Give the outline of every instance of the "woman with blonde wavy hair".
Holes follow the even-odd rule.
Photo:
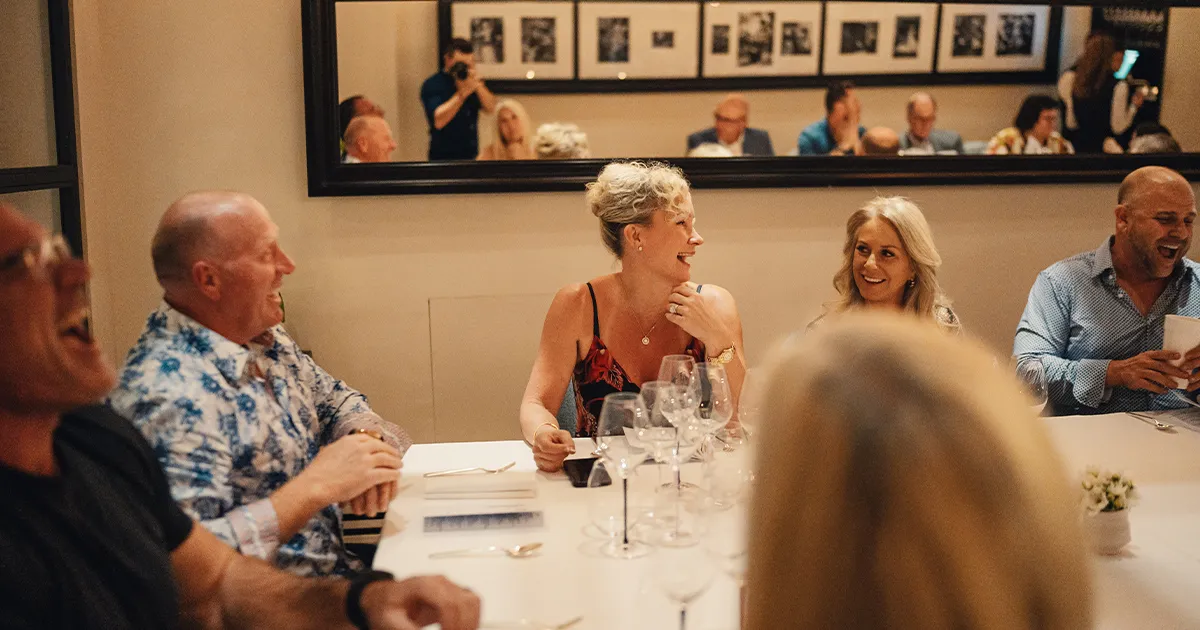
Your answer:
[[[493,127],[493,142],[483,149],[477,158],[479,160],[527,160],[537,159],[533,146],[532,127],[530,119],[524,107],[517,101],[510,99],[504,99],[497,103]]]
[[[614,162],[606,165],[595,181],[587,185],[586,204],[598,219],[603,244],[620,263],[619,271],[567,286],[557,292],[546,316],[539,348],[520,408],[520,427],[540,469],[554,472],[574,449],[571,432],[559,428],[554,411],[559,410],[569,383],[573,383],[577,437],[594,436],[605,394],[617,392],[639,392],[643,383],[657,379],[660,363],[665,355],[688,354],[698,361],[725,364],[735,403],[745,375],[740,318],[731,294],[717,285],[692,283],[691,260],[704,241],[695,228],[696,218],[688,183],[679,169],[655,162]]]
[[[840,297],[826,306],[826,313],[811,324],[810,328],[822,321],[827,315],[860,308],[878,308],[907,311],[923,319],[936,322],[943,330],[961,334],[961,325],[938,281],[937,274],[941,259],[934,244],[930,228],[919,208],[911,201],[902,197],[877,197],[852,214],[847,221],[843,263],[832,281]]]
[[[749,514],[751,527],[745,627],[750,630],[864,628],[991,630],[1083,630],[1091,627],[1090,569],[1081,537],[1076,498],[1070,492],[1067,475],[1045,431],[1014,379],[993,366],[989,353],[972,342],[952,338],[908,319],[879,312],[848,315],[784,346],[767,365],[761,408],[769,440],[759,442],[755,492]]]

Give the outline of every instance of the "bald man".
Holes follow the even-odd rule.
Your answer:
[[[345,144],[346,155],[343,159],[343,163],[374,163],[390,161],[392,152],[397,148],[390,127],[382,117],[371,115],[354,117],[348,126],[343,139]]]
[[[964,152],[962,137],[957,132],[934,128],[937,116],[937,105],[932,95],[925,92],[917,92],[911,96],[906,107],[906,113],[909,129],[900,139],[900,148],[905,155],[947,153],[951,152],[960,154]]]
[[[718,144],[726,148],[734,156],[773,156],[774,152],[768,131],[748,127],[749,103],[742,94],[730,94],[719,103],[714,111],[715,126],[690,134],[687,140],[687,147],[689,152],[703,144]]]
[[[171,205],[161,219],[151,247],[154,270],[165,295],[127,359],[117,387],[107,400],[113,409],[131,419],[148,439],[165,471],[174,498],[188,514],[241,553],[273,561],[278,567],[303,575],[352,574],[366,566],[343,546],[341,532],[342,507],[361,515],[383,512],[396,489],[403,451],[411,444],[404,432],[372,412],[364,396],[324,371],[296,345],[283,328],[282,280],[296,268],[278,242],[278,229],[263,206],[249,195],[231,192],[200,192],[185,196]]]
[[[1173,314],[1200,318],[1200,265],[1184,257],[1189,249],[1196,212],[1193,186],[1175,171],[1161,167],[1145,167],[1132,172],[1120,186],[1115,212],[1115,233],[1093,251],[1082,253],[1052,265],[1037,276],[1016,333],[1013,353],[1022,362],[1036,358],[1043,364],[1053,409],[1060,414],[1082,414],[1176,408],[1187,406],[1173,391],[1177,378],[1186,381],[1186,395],[1192,399],[1200,385],[1200,347],[1183,354],[1162,351],[1165,315]]]
[[[900,138],[894,130],[886,127],[873,127],[863,134],[859,142],[856,146],[856,155],[864,156],[879,156],[898,155],[900,150]]]

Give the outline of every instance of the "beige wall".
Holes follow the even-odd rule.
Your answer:
[[[160,296],[150,270],[147,244],[161,210],[184,191],[212,186],[244,190],[264,201],[281,227],[282,242],[300,266],[285,285],[291,330],[327,369],[369,394],[379,412],[409,428],[418,440],[512,434],[518,397],[534,350],[528,340],[538,335],[541,301],[563,283],[590,278],[613,269],[578,193],[311,199],[306,196],[300,12],[295,2],[223,0],[192,4],[129,0],[118,7],[100,0],[74,0],[86,230],[89,257],[94,267],[93,301],[98,337],[118,360],[131,344]],[[829,277],[837,266],[843,218],[872,194],[908,194],[925,208],[945,260],[944,280],[969,331],[985,339],[1004,355],[1034,274],[1052,261],[1098,244],[1110,228],[1115,186],[1106,185],[935,187],[696,191],[699,225],[707,240],[695,262],[695,278],[727,286],[740,301],[751,362],[759,361],[771,340],[805,324],[830,295]]]
[[[5,0],[0,7],[0,43],[3,47],[3,61],[0,65],[0,168],[43,166],[55,163],[55,149],[53,129],[53,109],[48,42],[47,3],[40,0]]]

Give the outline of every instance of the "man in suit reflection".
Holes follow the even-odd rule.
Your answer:
[[[429,160],[474,160],[479,153],[478,138],[478,114],[480,110],[491,113],[495,110],[496,98],[477,73],[472,43],[462,38],[453,38],[443,53],[443,68],[427,79],[422,86],[420,96],[430,130]]]
[[[900,139],[900,149],[906,155],[931,154],[945,152],[964,153],[963,140],[957,132],[934,128],[937,115],[937,103],[929,93],[917,92],[911,96],[906,107],[906,115],[910,128]]]
[[[773,146],[767,131],[748,127],[748,101],[740,94],[730,94],[719,103],[714,112],[715,123],[713,127],[691,134],[687,140],[688,152],[705,143],[719,144],[729,150],[733,156],[774,156]]]
[[[344,139],[346,153],[343,159],[343,163],[367,163],[386,162],[391,160],[391,155],[397,146],[394,140],[390,127],[382,117],[368,115],[355,117],[347,127]]]

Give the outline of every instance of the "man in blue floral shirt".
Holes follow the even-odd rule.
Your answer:
[[[190,515],[241,553],[275,561],[276,566],[304,575],[348,574],[363,569],[363,563],[345,549],[341,537],[341,506],[363,515],[384,512],[396,489],[403,451],[411,443],[403,431],[372,413],[363,395],[323,371],[282,329],[281,279],[296,268],[277,242],[278,230],[262,205],[246,194],[204,191],[185,196],[166,210],[153,240],[152,255],[156,275],[164,290],[164,301],[148,319],[144,332],[129,354],[118,386],[107,400],[114,409],[131,419],[149,440],[165,470],[174,497]]]

